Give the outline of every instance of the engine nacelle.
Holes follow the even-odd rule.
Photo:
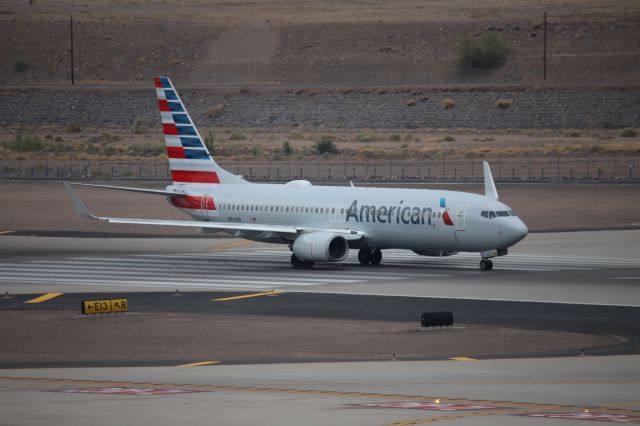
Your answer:
[[[450,256],[455,255],[459,253],[458,251],[452,251],[444,250],[435,249],[431,250],[411,250],[415,253],[422,256],[430,256],[437,257]]]
[[[294,253],[300,260],[305,261],[336,262],[344,260],[348,256],[349,247],[345,238],[341,235],[329,232],[311,232],[300,235],[294,242],[292,248]]]

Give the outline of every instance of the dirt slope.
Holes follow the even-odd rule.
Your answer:
[[[364,85],[499,84],[542,84],[543,12],[548,11],[548,84],[637,84],[640,78],[640,3],[633,0],[609,1],[582,0],[548,1],[518,1],[494,0],[483,2],[460,0],[450,2],[409,0],[389,2],[379,0],[342,2],[331,0],[289,2],[284,0],[248,2],[101,0],[92,1],[40,0],[29,2],[13,0],[0,4],[0,84],[64,83],[69,77],[69,15],[74,14],[76,79],[85,82],[144,82],[151,74],[169,74],[182,84],[227,84],[239,86],[252,84],[360,86]],[[461,71],[456,60],[457,45],[463,36],[477,37],[491,33],[496,34],[507,43],[511,53],[505,66],[495,71]]]

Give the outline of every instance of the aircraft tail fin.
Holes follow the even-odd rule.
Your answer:
[[[218,166],[205,144],[172,83],[168,77],[154,77],[156,90],[169,162],[172,180],[174,184],[219,184],[230,183],[234,184],[247,182],[239,176],[230,173]]]
[[[496,187],[494,182],[489,164],[487,161],[483,161],[484,186],[485,188],[485,196],[492,199],[497,200],[499,198]]]

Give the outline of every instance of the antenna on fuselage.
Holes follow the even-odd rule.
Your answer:
[[[483,161],[484,184],[485,190],[485,196],[491,199],[498,200],[498,195],[497,191],[492,175],[488,161]]]

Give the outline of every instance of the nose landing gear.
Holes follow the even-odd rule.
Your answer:
[[[493,266],[493,264],[491,260],[487,259],[482,259],[480,262],[479,266],[481,271],[488,271],[492,270]]]

